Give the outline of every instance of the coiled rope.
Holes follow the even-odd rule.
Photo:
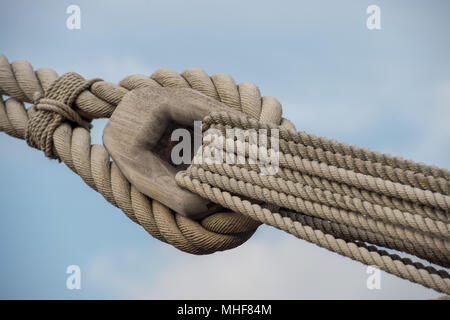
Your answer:
[[[230,76],[218,73],[210,77],[198,69],[189,69],[180,74],[168,69],[159,69],[149,77],[142,75],[129,75],[117,85],[97,79],[87,81],[72,72],[61,77],[49,69],[34,70],[26,61],[16,61],[11,64],[0,54],[0,130],[27,141],[31,146],[43,150],[48,157],[58,159],[64,163],[90,186],[156,238],[189,253],[207,254],[236,247],[249,239],[261,223],[270,225],[340,254],[369,265],[374,265],[390,273],[450,295],[450,277],[445,270],[439,270],[379,249],[381,247],[405,252],[446,268],[450,266],[449,210],[450,206],[449,186],[450,174],[447,170],[375,152],[297,131],[290,121],[281,117],[281,104],[273,97],[262,97],[257,87],[251,83],[236,84]],[[230,210],[216,213],[198,221],[180,215],[136,190],[122,174],[102,145],[90,145],[89,120],[110,116],[127,91],[147,86],[158,86],[190,88],[243,112],[246,116],[223,113],[213,113],[204,120],[204,129],[213,128],[223,131],[227,129],[280,129],[280,168],[274,176],[261,175],[262,163],[240,165],[196,163],[176,176],[178,184]],[[35,103],[33,107],[26,109],[23,102]],[[3,94],[11,97],[3,102]],[[205,147],[218,149],[214,144]],[[225,144],[236,144],[234,140]]]

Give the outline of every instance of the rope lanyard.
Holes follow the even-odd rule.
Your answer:
[[[273,97],[262,97],[257,87],[250,83],[236,84],[230,76],[223,74],[208,75],[199,69],[189,69],[180,74],[170,69],[159,69],[150,76],[130,75],[116,85],[96,78],[88,81],[75,73],[66,73],[60,77],[51,69],[34,70],[26,61],[10,62],[0,54],[0,130],[14,137],[25,139],[30,146],[44,151],[46,156],[63,162],[109,202],[122,210],[130,219],[139,224],[154,237],[191,254],[208,254],[237,247],[251,237],[261,223],[270,225],[324,248],[443,293],[450,294],[450,277],[446,270],[422,264],[385,251],[391,249],[406,253],[447,269],[450,265],[450,231],[449,219],[450,197],[450,174],[448,170],[422,164],[296,131],[292,123],[282,117],[281,104]],[[187,88],[199,95],[209,97],[226,108],[211,113],[203,119],[204,138],[212,129],[223,134],[224,139],[209,139],[195,156],[191,166],[174,177],[178,185],[220,206],[220,210],[200,219],[194,219],[174,211],[157,199],[150,197],[128,179],[103,145],[91,145],[90,120],[110,117],[124,98],[132,92],[143,88]],[[239,154],[239,141],[227,137],[228,132],[237,137],[243,129],[276,133],[279,148],[275,173],[264,174],[268,164],[252,157],[252,153],[262,150],[271,155],[273,148],[269,143],[259,141]],[[244,163],[194,161],[203,158],[205,152],[212,153],[220,152],[228,159],[244,158]],[[26,110],[25,102],[34,104]]]

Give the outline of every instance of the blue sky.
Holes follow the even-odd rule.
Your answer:
[[[237,83],[247,81],[257,83],[263,95],[278,97],[283,106],[284,116],[293,121],[300,130],[443,167],[450,168],[450,19],[450,1],[374,1],[109,1],[19,1],[0,1],[0,29],[1,51],[11,61],[23,59],[31,62],[35,68],[49,67],[60,73],[75,71],[87,78],[99,77],[115,83],[132,73],[149,74],[161,67],[168,67],[180,72],[189,67],[203,68],[208,74],[224,72],[233,76]],[[244,245],[231,251],[202,257],[190,256],[152,238],[87,186],[64,165],[46,159],[42,153],[30,148],[23,142],[0,133],[0,298],[62,298],[67,299],[138,298],[432,298],[440,294],[383,273],[381,290],[367,290],[365,266],[319,248],[274,229],[263,227]],[[82,290],[66,290],[66,267],[72,264],[80,265],[82,273]],[[381,30],[371,31],[366,28],[366,7],[374,3],[381,8]],[[81,30],[66,29],[66,9],[72,3],[81,7]],[[101,131],[106,120],[94,121],[93,141],[101,144]]]

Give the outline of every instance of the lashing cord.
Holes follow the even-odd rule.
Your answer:
[[[75,73],[68,73],[60,77],[51,69],[34,70],[26,61],[16,61],[11,64],[0,54],[0,130],[12,136],[27,140],[28,144],[44,151],[49,158],[59,159],[109,202],[118,207],[153,236],[186,252],[197,254],[207,254],[236,247],[248,240],[261,223],[268,224],[332,251],[441,292],[450,294],[450,278],[446,270],[439,270],[385,251],[379,247],[405,252],[446,268],[450,267],[449,218],[450,198],[449,193],[450,171],[442,169],[295,131],[291,121],[282,118],[281,104],[273,97],[261,97],[259,89],[252,83],[236,84],[230,76],[223,74],[208,75],[199,69],[189,69],[180,74],[170,69],[159,69],[150,76],[132,75],[125,78],[117,85],[97,79],[87,81]],[[139,192],[123,175],[102,145],[90,145],[90,120],[98,118],[108,118],[126,93],[133,89],[153,86],[190,88],[243,112],[246,116],[241,116],[230,113],[214,113],[203,120],[205,130],[213,128],[223,132],[227,129],[279,129],[279,167],[276,175],[260,175],[263,164],[223,164],[193,163],[188,170],[179,172],[176,177],[178,184],[230,210],[215,213],[198,221],[187,218]],[[34,103],[33,107],[26,109],[23,102]],[[212,144],[205,148],[219,149],[223,147]],[[224,145],[237,142],[228,140]],[[3,95],[11,97],[4,101]]]

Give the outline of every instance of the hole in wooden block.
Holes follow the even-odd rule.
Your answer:
[[[200,218],[217,211],[220,207],[177,185],[175,179],[175,175],[178,171],[186,169],[189,164],[174,164],[171,157],[172,149],[177,142],[171,141],[172,132],[178,128],[184,128],[190,131],[190,136],[194,138],[193,129],[194,121],[200,121],[213,111],[229,111],[225,105],[196,91],[190,89],[170,88],[153,88],[149,87],[136,89],[126,94],[119,104],[105,127],[103,134],[103,143],[117,165],[128,180],[142,193],[162,203],[177,212],[191,218]],[[192,150],[192,157],[196,150]]]

